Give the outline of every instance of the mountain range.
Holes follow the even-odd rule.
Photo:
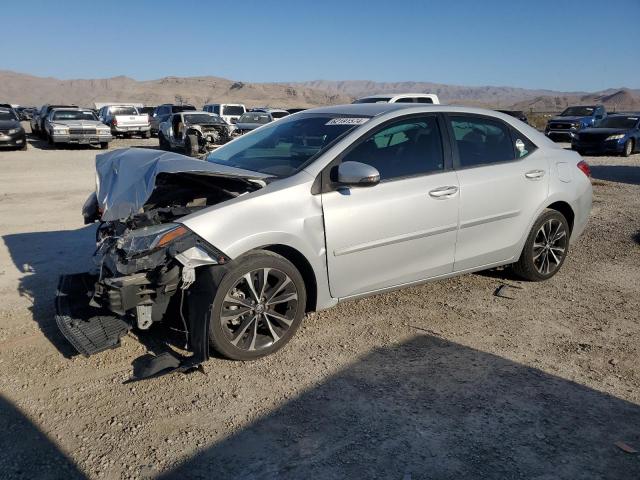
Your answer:
[[[350,103],[354,98],[379,93],[397,93],[401,92],[434,93],[438,95],[442,103],[447,103],[530,111],[558,111],[572,104],[591,104],[604,103],[609,110],[640,110],[640,91],[627,88],[614,88],[598,92],[563,92],[540,89],[527,89],[504,86],[464,86],[422,82],[376,82],[364,80],[331,81],[323,80],[300,82],[262,83],[241,82],[213,76],[195,77],[181,77],[171,76],[153,80],[140,81],[124,76],[101,79],[82,79],[62,80],[50,77],[40,77],[8,71],[0,71],[0,103],[7,103],[37,106],[46,103],[69,103],[92,107],[95,102],[138,102],[150,105],[165,103],[190,103],[199,107],[208,102],[243,103],[250,106],[308,107],[331,104]]]

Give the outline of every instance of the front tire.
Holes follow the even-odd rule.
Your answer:
[[[566,219],[559,211],[547,209],[540,216],[534,224],[528,236],[519,260],[513,266],[515,273],[522,278],[529,281],[541,281],[549,279],[557,273],[565,261],[569,246],[570,229]]]
[[[199,151],[199,146],[198,137],[195,135],[188,135],[185,141],[185,155],[192,157],[198,156]]]
[[[633,153],[634,147],[634,139],[630,139],[625,143],[622,155],[624,157],[629,157]]]
[[[302,276],[293,264],[283,257],[272,252],[260,251],[237,258],[213,291],[209,338],[213,348],[227,358],[244,361],[257,359],[273,353],[283,347],[294,335],[301,323],[305,314],[306,298],[306,289]]]
[[[169,151],[170,147],[169,143],[162,132],[159,132],[158,135],[159,142],[159,146],[161,150]]]

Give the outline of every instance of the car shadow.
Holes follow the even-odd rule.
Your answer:
[[[78,354],[58,330],[55,320],[55,309],[54,302],[59,276],[63,274],[85,272],[92,266],[91,258],[95,248],[95,224],[75,230],[71,230],[9,234],[2,237],[15,267],[24,275],[19,279],[18,290],[20,295],[29,298],[32,302],[30,308],[34,320],[48,340],[67,358]]]
[[[15,406],[7,399],[0,395],[0,457],[0,470],[2,478],[9,479],[83,479],[87,478],[79,469],[75,463],[63,453],[47,435],[41,431]]]
[[[640,470],[639,458],[614,446],[619,441],[638,447],[640,443],[640,406],[522,364],[430,335],[422,335],[395,346],[378,349],[267,415],[251,423],[236,433],[204,449],[160,477],[166,479],[197,478],[255,478],[266,479],[324,478],[498,479],[509,478],[581,479],[602,478],[639,478]]]
[[[590,166],[592,177],[596,179],[638,185],[640,185],[640,166],[622,165],[592,165]]]

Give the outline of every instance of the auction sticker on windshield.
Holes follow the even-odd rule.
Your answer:
[[[333,118],[324,125],[360,125],[365,123],[371,119],[369,118],[359,118],[344,117],[340,118]]]

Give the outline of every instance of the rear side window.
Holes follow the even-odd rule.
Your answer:
[[[458,152],[460,167],[465,168],[509,161],[516,159],[510,128],[504,123],[484,117],[464,116],[449,116]]]
[[[355,161],[371,165],[379,171],[381,180],[389,180],[397,178],[421,175],[444,170],[444,157],[440,131],[435,115],[417,118],[405,119],[394,123],[388,126],[367,138],[344,157],[342,161]]]
[[[414,99],[410,97],[406,97],[404,98],[397,99],[395,103],[414,103]]]
[[[419,97],[415,100],[417,100],[417,103],[428,104],[433,104],[433,102],[431,98],[427,97]]]
[[[245,112],[243,107],[242,106],[238,106],[226,105],[228,106],[224,106],[222,115],[241,115]],[[216,113],[218,112],[213,112]]]

